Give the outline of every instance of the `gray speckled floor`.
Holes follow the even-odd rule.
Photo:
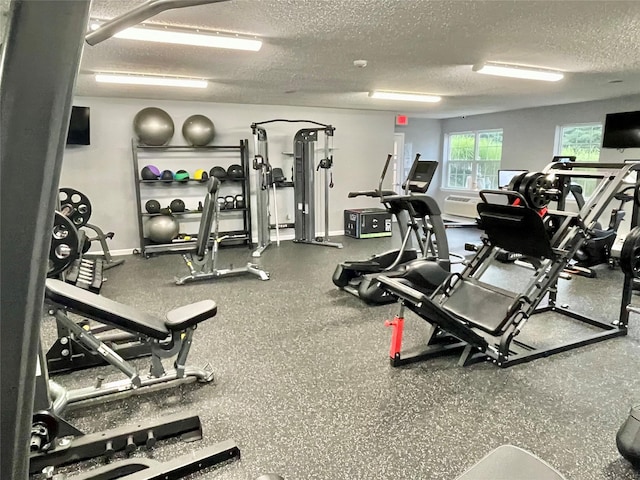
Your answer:
[[[219,315],[199,327],[190,357],[195,366],[210,362],[216,374],[216,384],[194,385],[68,412],[67,417],[86,430],[93,431],[187,409],[200,413],[206,434],[202,442],[187,445],[178,441],[162,442],[153,452],[137,452],[163,460],[216,441],[233,437],[242,449],[242,460],[192,477],[247,480],[268,472],[278,472],[287,479],[452,479],[500,444],[510,443],[533,451],[573,480],[640,478],[619,455],[615,446],[615,434],[632,404],[640,400],[640,330],[633,316],[629,336],[503,370],[484,363],[461,369],[453,356],[394,370],[387,361],[390,333],[382,323],[395,312],[395,306],[369,307],[333,287],[331,277],[337,261],[364,258],[391,245],[391,239],[359,240],[344,238],[344,250],[286,243],[267,250],[260,261],[273,277],[267,283],[250,276],[177,287],[171,282],[174,275],[186,272],[180,256],[162,256],[147,260],[130,256],[124,265],[109,272],[102,294],[159,315],[176,306],[206,298],[218,301]],[[613,318],[618,314],[622,274],[599,267],[597,280],[578,278],[561,282],[562,299],[588,314]],[[528,334],[541,341],[563,331],[551,317],[532,324]],[[90,384],[95,376],[110,371],[105,368],[55,377],[68,387]],[[406,317],[405,346],[418,345],[427,325],[415,317]],[[461,252],[464,241],[478,237],[474,230],[449,229],[452,250]],[[230,262],[240,265],[248,259],[247,249],[226,249],[221,252],[221,266]],[[489,274],[510,281],[519,274],[506,267]],[[51,338],[52,320],[45,325],[45,333]]]

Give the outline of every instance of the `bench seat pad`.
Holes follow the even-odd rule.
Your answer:
[[[168,329],[172,331],[176,331],[183,330],[215,316],[217,312],[217,304],[212,300],[203,300],[198,302],[183,306],[170,311],[166,315],[166,319],[165,324]]]
[[[128,305],[123,304],[56,279],[47,279],[45,292],[46,298],[55,303],[63,306],[74,312],[102,323],[110,324],[124,330],[145,335],[153,338],[164,339],[169,335],[169,330],[162,319]]]

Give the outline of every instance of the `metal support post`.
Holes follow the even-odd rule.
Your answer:
[[[14,0],[10,5],[6,36],[2,46],[0,86],[0,191],[2,207],[0,250],[3,265],[1,279],[1,355],[3,388],[1,396],[2,412],[1,416],[3,447],[0,478],[19,480],[27,478],[31,421],[39,343],[39,326],[42,316],[44,289],[54,212],[64,147],[71,110],[73,90],[78,70],[90,7],[88,0],[44,1]],[[28,182],[16,182],[26,171],[30,172]]]

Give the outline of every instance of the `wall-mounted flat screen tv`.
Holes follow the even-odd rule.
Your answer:
[[[85,107],[73,106],[68,132],[67,141],[67,145],[90,145],[90,107]]]
[[[603,138],[603,148],[613,148],[617,149],[634,148],[640,148],[640,111],[628,112],[607,114],[605,124]]]

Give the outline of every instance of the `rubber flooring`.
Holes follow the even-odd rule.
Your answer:
[[[615,434],[634,402],[640,402],[640,332],[637,319],[632,315],[629,335],[504,370],[486,362],[459,368],[456,357],[445,357],[400,368],[391,368],[388,357],[390,330],[383,325],[398,310],[395,305],[370,307],[333,286],[331,279],[336,263],[348,259],[361,259],[390,247],[399,238],[359,240],[342,237],[343,250],[284,242],[279,247],[271,246],[258,261],[272,276],[268,282],[249,275],[176,287],[172,277],[188,273],[180,256],[127,257],[125,264],[108,271],[102,295],[158,315],[184,304],[211,297],[218,303],[218,315],[198,327],[188,363],[198,366],[209,364],[217,376],[214,384],[195,384],[68,411],[65,416],[80,428],[90,432],[188,410],[200,414],[204,427],[204,439],[188,444],[177,440],[161,442],[151,451],[140,450],[134,454],[166,461],[186,452],[227,439],[236,440],[243,454],[241,460],[192,476],[198,478],[250,480],[264,473],[278,473],[286,479],[453,479],[498,445],[513,444],[532,451],[572,480],[639,479],[639,475],[616,451]],[[577,277],[559,282],[560,301],[594,317],[615,320],[619,312],[622,273],[600,266],[597,280]],[[532,323],[522,333],[545,343],[577,334],[564,320],[551,317]],[[99,374],[110,379],[111,369],[104,367],[54,377],[67,388],[91,385]],[[426,323],[413,315],[407,315],[404,346],[419,346],[426,333]],[[448,229],[451,251],[462,252],[464,242],[479,240],[474,229]],[[221,249],[218,266],[241,265],[251,259],[248,249]],[[490,277],[513,287],[522,271],[509,265],[487,272]],[[50,342],[54,333],[53,320],[44,321],[44,337]],[[504,473],[503,479],[519,479],[518,473]],[[84,469],[100,464],[95,462],[82,465]],[[145,359],[135,363],[146,370]]]

